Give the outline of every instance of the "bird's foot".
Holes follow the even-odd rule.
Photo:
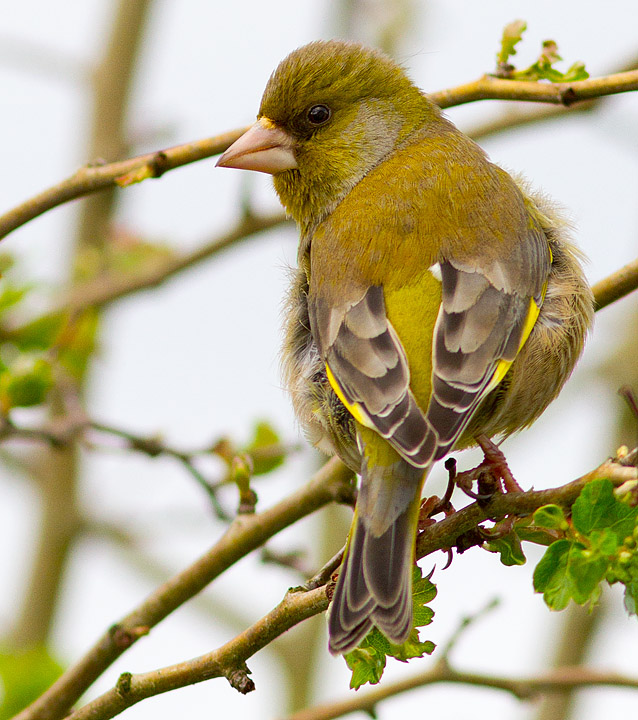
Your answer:
[[[484,435],[479,435],[476,439],[484,454],[484,460],[482,464],[487,468],[491,469],[495,475],[503,481],[505,492],[520,492],[524,491],[513,476],[503,453],[494,442]]]
[[[513,476],[502,451],[486,435],[480,435],[475,438],[484,453],[484,461],[473,469],[460,473],[456,477],[456,485],[470,497],[480,502],[488,500],[497,492],[522,492],[522,489]],[[478,492],[473,491],[472,487],[475,480],[478,484]]]

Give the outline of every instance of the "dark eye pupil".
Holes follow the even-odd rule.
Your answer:
[[[326,106],[321,104],[313,106],[308,110],[308,114],[307,116],[310,123],[314,125],[319,125],[323,124],[328,121],[331,115],[330,109]]]

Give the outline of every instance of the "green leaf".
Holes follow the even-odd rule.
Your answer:
[[[571,599],[581,605],[597,599],[600,591],[599,585],[606,575],[611,561],[597,550],[586,547],[583,543],[563,539],[557,541],[550,546],[536,568],[534,574],[534,589],[538,592],[542,592],[546,603],[551,610],[563,610]],[[611,546],[607,539],[601,536],[601,544],[607,548]]]
[[[577,61],[571,65],[567,71],[563,76],[563,82],[573,82],[580,81],[588,79],[590,75],[587,71],[583,62]]]
[[[497,61],[499,65],[503,65],[507,64],[510,57],[516,54],[516,45],[522,40],[522,36],[527,28],[527,23],[522,20],[516,20],[505,26],[502,34],[500,51],[497,54]]]
[[[630,506],[616,498],[613,492],[613,484],[607,479],[600,479],[587,483],[572,507],[572,520],[575,528],[583,535],[588,535],[594,530],[609,528],[614,532],[621,544],[625,537],[632,534],[638,514],[638,508]]]
[[[541,54],[536,62],[526,69],[513,72],[509,75],[512,79],[528,81],[534,81],[545,80],[555,83],[570,82],[585,79],[589,76],[582,62],[573,63],[565,74],[553,66],[562,59],[558,52],[558,47],[555,41],[551,40],[547,40],[543,42]]]
[[[27,407],[41,404],[44,400],[53,383],[51,365],[42,358],[32,359],[22,355],[15,364],[0,375],[0,405],[5,413],[13,407]]]
[[[420,568],[415,565],[413,569],[413,629],[407,641],[400,645],[392,645],[376,627],[364,638],[359,647],[343,656],[352,673],[350,688],[357,689],[365,683],[377,684],[383,675],[388,655],[405,663],[410,659],[432,653],[436,646],[430,641],[421,641],[417,628],[430,623],[434,613],[425,603],[430,602],[436,595],[436,587],[427,577],[423,577]]]
[[[550,532],[546,529],[538,527],[533,525],[529,526],[519,526],[517,523],[516,531],[521,541],[531,542],[543,546],[548,546],[557,540],[556,533]]]
[[[619,539],[613,530],[609,529],[602,530],[593,530],[589,536],[590,547],[602,555],[610,558],[616,555],[617,552],[620,545]]]
[[[278,434],[270,423],[262,420],[256,423],[253,432],[253,437],[243,451],[250,455],[253,465],[253,475],[260,475],[268,473],[280,466],[285,461],[285,453],[277,449],[281,447],[281,441]],[[268,452],[274,450],[275,452]]]
[[[569,596],[564,600],[557,596],[557,590],[563,585],[568,555],[571,543],[563,538],[550,545],[536,567],[533,576],[533,585],[536,592],[543,593],[546,604],[552,609],[563,609],[569,601]]]
[[[607,559],[585,548],[579,543],[573,543],[570,549],[566,568],[571,595],[575,602],[581,605],[592,599],[597,592],[599,584],[605,576],[609,563]]]
[[[407,662],[409,659],[423,657],[424,654],[431,654],[435,648],[435,644],[431,641],[420,641],[418,631],[413,629],[410,636],[407,641],[400,645],[390,645],[390,650],[387,654],[402,662]]]
[[[11,340],[23,351],[36,350],[48,350],[55,342],[62,328],[65,318],[63,313],[45,314],[44,315],[22,326],[12,334]]]
[[[59,677],[63,670],[62,666],[50,655],[46,647],[38,646],[27,651],[21,652],[0,651],[0,685],[3,691],[0,706],[0,720],[5,720],[12,717],[38,697]]]
[[[2,313],[19,303],[25,296],[30,288],[24,287],[16,287],[8,283],[4,280],[0,280],[0,313]]]
[[[361,646],[344,656],[346,662],[352,673],[350,684],[350,688],[357,690],[365,683],[376,684],[381,680],[386,663],[386,655],[373,647],[365,645],[366,641],[365,639]]]
[[[415,565],[412,572],[413,619],[415,627],[420,627],[430,623],[433,612],[425,606],[436,597],[437,591],[436,587],[430,580],[428,576],[423,576],[419,567]],[[424,613],[422,618],[420,613]]]
[[[487,544],[486,549],[492,552],[500,553],[500,560],[502,564],[509,566],[522,565],[526,563],[526,558],[523,552],[520,539],[515,531],[512,531],[503,537],[491,540]]]
[[[565,517],[563,509],[557,505],[551,504],[540,507],[533,513],[533,523],[537,526],[550,529],[560,529],[564,530],[568,528],[568,524]]]

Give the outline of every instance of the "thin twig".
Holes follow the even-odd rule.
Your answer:
[[[494,598],[476,612],[462,618],[457,628],[448,639],[443,647],[438,649],[439,655],[438,662],[442,662],[449,663],[449,658],[452,652],[467,629],[499,606],[499,598]]]
[[[365,712],[373,717],[377,705],[389,698],[417,688],[439,683],[469,684],[473,687],[482,687],[502,690],[511,694],[519,700],[529,700],[540,694],[573,688],[583,688],[593,686],[602,686],[638,688],[638,678],[626,676],[613,672],[598,671],[581,667],[563,667],[548,674],[535,677],[511,678],[500,676],[457,671],[445,664],[436,664],[427,670],[411,677],[357,694],[351,695],[343,700],[305,709],[288,716],[287,720],[331,720],[355,712]]]
[[[228,248],[252,237],[259,233],[282,225],[288,221],[282,212],[277,212],[270,215],[243,217],[235,227],[192,251],[163,259],[129,274],[109,274],[75,287],[65,296],[53,311],[66,310],[77,312],[88,307],[101,307],[139,291],[157,287],[175,275],[199,263],[203,260],[219,254]]]
[[[195,456],[211,453],[209,449],[189,452],[173,448],[162,441],[158,436],[144,437],[135,434],[106,424],[94,421],[89,421],[86,426],[89,429],[119,437],[125,440],[129,449],[145,454],[150,457],[155,457],[162,455],[176,459],[195,480],[207,495],[217,517],[224,522],[229,522],[233,517],[225,511],[219,500],[215,487],[201,472],[195,464]]]

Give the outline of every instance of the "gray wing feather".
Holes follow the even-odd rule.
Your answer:
[[[491,389],[490,384],[500,361],[513,362],[519,349],[532,297],[540,306],[550,265],[549,252],[545,236],[534,236],[525,251],[519,251],[505,263],[493,262],[488,271],[455,261],[441,261],[442,302],[434,332],[432,394],[427,409],[420,409],[410,389],[410,373],[404,349],[386,316],[382,286],[366,288],[354,301],[343,307],[330,307],[319,298],[310,303],[310,322],[322,356],[331,369],[346,399],[361,407],[370,424],[413,466],[424,467],[445,455],[463,431],[480,403]]]

